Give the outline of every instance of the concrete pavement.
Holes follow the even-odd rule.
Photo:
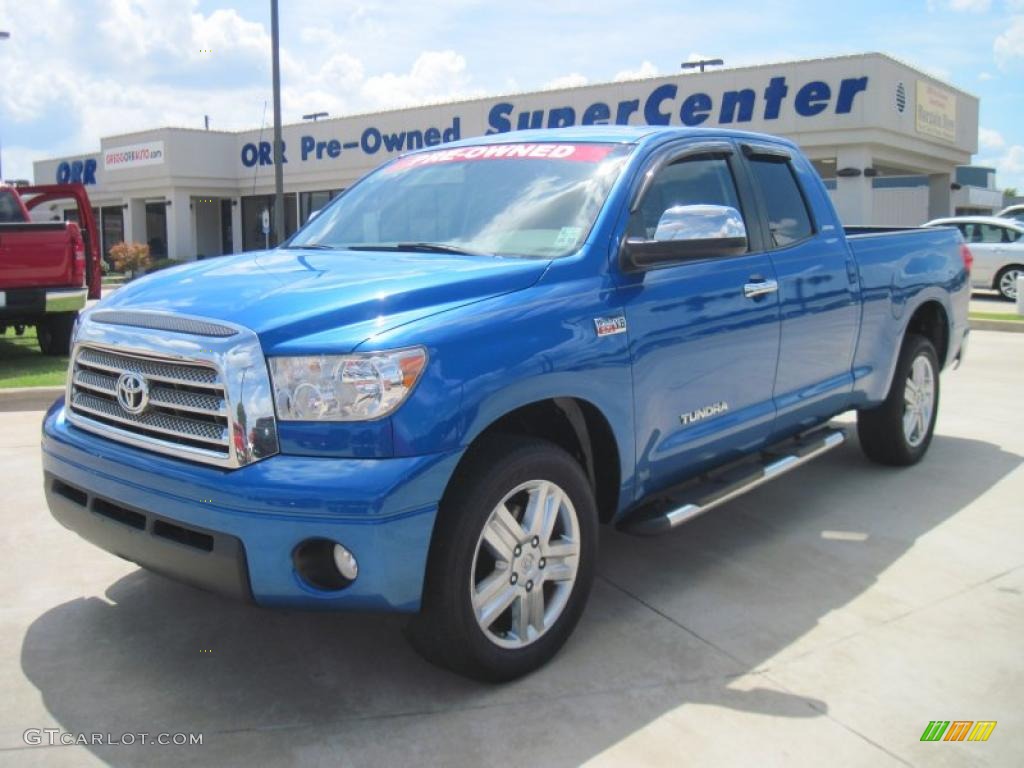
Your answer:
[[[43,503],[38,452],[39,412],[0,413],[0,515],[4,556],[0,618],[0,763],[6,765],[499,765],[532,766],[617,765],[1000,766],[1024,764],[1024,466],[1024,334],[974,333],[964,368],[944,374],[939,426],[928,459],[908,471],[876,467],[863,459],[855,442],[660,539],[640,539],[604,532],[597,585],[582,623],[555,663],[518,683],[497,687],[469,682],[423,663],[402,640],[402,617],[280,612],[236,604],[165,580],[91,547],[52,521]],[[27,746],[22,739],[27,728],[55,728],[72,733],[202,732],[203,746]],[[921,733],[932,719],[999,721],[986,743],[920,743]]]

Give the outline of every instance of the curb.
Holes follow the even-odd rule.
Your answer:
[[[1016,333],[1024,333],[1024,322],[983,319],[969,319],[970,330],[991,331],[996,331]]]
[[[25,411],[40,411],[48,409],[52,403],[65,393],[65,386],[53,386],[49,387],[31,387],[0,389],[0,412]]]

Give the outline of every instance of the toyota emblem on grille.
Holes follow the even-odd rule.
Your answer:
[[[117,400],[121,407],[128,413],[134,415],[139,415],[144,412],[149,403],[149,390],[147,382],[140,374],[133,372],[125,372],[120,375],[116,387]]]

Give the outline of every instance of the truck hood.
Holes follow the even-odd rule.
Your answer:
[[[279,249],[208,260],[165,270],[126,285],[101,302],[101,308],[163,311],[225,321],[253,329],[260,337],[265,351],[347,352],[374,335],[421,318],[479,300],[528,288],[541,277],[549,261],[426,253],[361,251],[323,251]]]

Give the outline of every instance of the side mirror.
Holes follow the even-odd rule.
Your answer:
[[[669,208],[661,216],[653,239],[629,238],[623,242],[621,255],[623,268],[632,271],[688,260],[738,255],[745,253],[748,247],[747,233],[740,213],[733,207],[714,205],[688,205]]]

